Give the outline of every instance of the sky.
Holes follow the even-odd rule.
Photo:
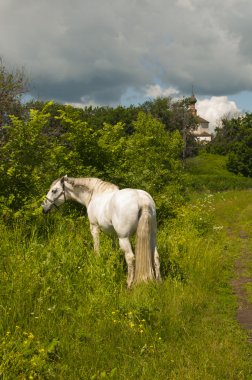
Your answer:
[[[162,96],[170,96],[176,98],[190,96],[193,88],[198,101],[196,105],[199,115],[210,121],[213,128],[223,116],[252,111],[252,0],[70,0],[0,0],[0,55],[9,68],[24,67],[31,84],[30,95],[40,100],[52,100],[79,106],[92,105],[125,105],[136,104]]]

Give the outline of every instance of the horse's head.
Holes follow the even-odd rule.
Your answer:
[[[67,176],[65,176],[53,182],[46,196],[46,198],[42,205],[43,211],[44,214],[48,213],[53,207],[57,208],[66,201],[65,188],[65,181],[67,181]]]

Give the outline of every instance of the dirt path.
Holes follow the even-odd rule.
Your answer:
[[[247,269],[252,257],[252,253],[249,249],[248,244],[245,242],[250,240],[246,233],[240,233],[239,235],[240,239],[243,239],[243,248],[241,257],[237,260],[235,266],[236,278],[233,279],[232,284],[233,290],[238,300],[237,319],[243,328],[247,330],[248,334],[248,341],[252,344],[252,303],[250,303],[248,299],[248,295],[246,289],[246,284],[252,283],[252,278],[247,275]]]
[[[232,191],[221,195],[219,202],[216,203],[216,216],[218,221],[227,230],[228,243],[232,252],[237,258],[235,265],[235,275],[232,284],[233,291],[237,298],[238,304],[236,315],[238,321],[248,334],[248,341],[252,344],[252,190],[245,190],[243,191]]]

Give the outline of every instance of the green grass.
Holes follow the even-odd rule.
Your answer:
[[[226,156],[223,156],[214,154],[204,153],[204,152],[199,155],[195,157],[191,158],[188,159],[186,163],[186,167],[188,171],[192,174],[208,174],[221,176],[229,174],[229,175],[233,176],[235,175],[227,171],[226,164]]]
[[[216,211],[215,213],[217,218],[225,227],[228,232],[229,240],[228,238],[229,249],[235,255],[237,259],[244,256],[245,260],[245,267],[241,275],[246,278],[252,279],[252,238],[251,240],[252,232],[251,216],[252,214],[252,191],[231,191],[217,196]],[[251,283],[246,283],[244,286],[247,293],[248,300],[252,303],[252,288]]]
[[[226,157],[214,154],[203,153],[187,160],[186,167],[187,176],[186,181],[187,185],[191,190],[200,191],[210,191],[214,192],[219,191],[223,191],[237,189],[241,189],[252,188],[252,179],[239,176],[228,171],[226,167]]]
[[[230,279],[233,274],[233,263],[237,254],[231,247],[222,225],[236,214],[235,209],[232,216],[225,208],[227,198],[221,199],[218,194],[216,202],[211,196],[204,197],[196,203],[182,207],[176,219],[166,224],[159,230],[158,241],[163,277],[162,284],[142,284],[128,291],[126,287],[126,270],[123,258],[118,248],[112,251],[110,239],[103,236],[100,257],[95,257],[92,250],[92,243],[87,221],[81,218],[75,221],[52,214],[44,222],[40,221],[28,232],[25,225],[20,224],[13,228],[1,226],[0,303],[1,322],[0,329],[2,339],[0,343],[0,378],[7,379],[132,379],[201,379],[252,379],[251,359],[252,349],[246,342],[246,335],[235,320],[236,302],[230,287]],[[223,219],[214,220],[215,202]],[[248,193],[244,193],[242,200],[245,208]],[[249,212],[244,218],[248,221]]]

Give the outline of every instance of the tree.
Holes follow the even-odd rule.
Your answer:
[[[42,113],[32,110],[29,121],[25,123],[20,119],[11,115],[11,126],[5,127],[6,133],[5,142],[0,151],[0,184],[2,201],[5,198],[12,207],[12,209],[16,210],[21,207],[30,196],[36,194],[36,188],[39,184],[40,180],[40,170],[37,169],[48,159],[47,154],[47,141],[46,136],[42,137],[41,132],[48,118],[46,111]]]
[[[125,145],[124,156],[124,162],[121,166],[123,167],[125,184],[132,187],[142,187],[152,193],[160,191],[166,185],[177,177],[181,167],[181,160],[180,160],[183,143],[182,139],[178,131],[172,132],[167,132],[163,124],[151,115],[140,112],[137,119],[134,123],[134,133],[128,139]]]
[[[0,126],[9,123],[9,115],[20,116],[21,106],[21,98],[23,94],[27,92],[28,88],[28,80],[25,73],[24,69],[19,68],[11,70],[6,67],[4,63],[2,58],[0,58]]]
[[[139,106],[140,110],[146,113],[149,113],[158,120],[164,125],[167,131],[171,131],[175,130],[175,129],[172,122],[172,99],[168,97],[163,97],[161,98],[157,98],[153,100],[149,100],[145,102],[141,105]]]
[[[220,154],[227,155],[227,168],[234,173],[243,175],[248,177],[252,177],[252,114],[248,113],[244,115],[230,120],[226,119],[222,121],[222,128],[217,128],[216,135],[209,147],[210,152]]]
[[[5,137],[6,136],[5,131],[2,127],[4,125],[9,125],[11,121],[10,120],[10,115],[14,115],[19,117],[22,115],[23,109],[21,102],[21,98],[24,93],[27,92],[28,84],[27,78],[23,69],[17,69],[11,70],[7,69],[4,63],[2,58],[0,56],[0,147],[3,145]]]
[[[183,163],[186,157],[191,156],[196,154],[198,150],[198,145],[192,132],[197,126],[197,120],[190,110],[190,102],[191,98],[185,98],[181,100],[173,100],[169,97],[164,97],[148,101],[144,103],[140,107],[145,113],[149,113],[163,124],[166,130],[170,132],[179,131],[182,137],[184,142],[184,146],[182,154],[183,156]]]

